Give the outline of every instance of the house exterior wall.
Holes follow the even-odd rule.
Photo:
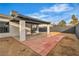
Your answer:
[[[7,37],[14,37],[19,36],[19,24],[18,24],[11,22],[7,21],[9,22],[9,32],[7,33],[0,33],[0,38]],[[32,34],[30,32],[30,28],[28,27],[26,27],[26,34]],[[4,19],[4,21],[5,21],[5,20]]]
[[[10,36],[19,36],[19,27],[18,27],[11,25],[11,22],[10,25],[10,34],[13,34]]]
[[[6,37],[10,37],[10,36],[14,37],[15,36],[19,36],[19,30],[18,32],[19,28],[11,25],[9,25],[10,27],[9,26],[10,29],[8,33],[0,33],[0,38]]]
[[[11,23],[10,20],[11,19],[4,19],[0,18],[0,21],[9,22],[9,32],[7,33],[0,33],[0,38],[13,36],[18,36],[19,34],[19,28],[15,26],[12,25],[15,25]]]
[[[39,27],[44,28],[42,27],[47,27],[49,25],[45,24],[40,24]],[[54,25],[50,24],[49,26],[52,27]]]

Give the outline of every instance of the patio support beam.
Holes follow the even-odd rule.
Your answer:
[[[24,20],[20,20],[19,22],[19,26],[20,36],[20,41],[22,41],[26,40],[26,36],[25,27],[25,21]]]
[[[39,33],[39,25],[36,25],[36,33]]]
[[[48,23],[47,28],[47,34],[51,33],[50,32],[50,25]]]

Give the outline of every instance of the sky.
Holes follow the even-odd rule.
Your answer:
[[[73,3],[72,4],[66,3],[0,3],[0,14],[9,15],[11,14],[9,13],[13,10],[16,11],[21,14],[32,17],[47,21],[51,22],[52,23],[57,23],[62,20],[65,20],[67,24],[68,23],[69,23],[71,19],[71,16],[74,14],[79,20],[79,4],[75,3],[77,4]]]

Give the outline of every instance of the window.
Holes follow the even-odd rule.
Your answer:
[[[0,21],[0,33],[8,33],[9,31],[9,22],[4,22]]]

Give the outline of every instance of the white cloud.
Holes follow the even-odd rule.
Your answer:
[[[37,13],[32,13],[34,14],[29,14],[28,16],[40,19],[46,21],[52,22],[53,24],[53,22],[56,23],[57,23],[59,18],[61,17],[57,16],[54,16],[54,17],[50,15],[48,15],[41,13],[43,14]]]
[[[68,5],[70,4],[56,4],[52,6],[47,8],[42,9],[40,12],[62,12],[72,10],[73,8]]]
[[[66,20],[67,24],[68,23],[71,17],[71,15],[75,13],[74,10],[75,8],[70,6],[69,4],[56,4],[52,6],[47,8],[48,7],[46,7],[42,9],[38,12],[31,14],[27,15],[29,16],[43,20],[53,22],[51,23],[56,23],[57,24],[60,20],[64,19],[62,20]],[[56,13],[59,13],[60,14],[52,15]],[[48,12],[49,13],[44,13],[44,12]],[[75,11],[77,12],[76,9]],[[60,13],[63,12],[62,14]],[[55,13],[53,13],[54,11]],[[65,12],[66,11],[68,12]]]
[[[48,15],[41,13],[43,14],[37,13],[32,13],[34,14],[29,14],[28,16],[40,19],[46,21],[52,22],[53,17],[50,16],[52,15]]]
[[[32,17],[41,19],[45,17],[48,17],[48,15],[37,13],[35,13],[27,15]]]

